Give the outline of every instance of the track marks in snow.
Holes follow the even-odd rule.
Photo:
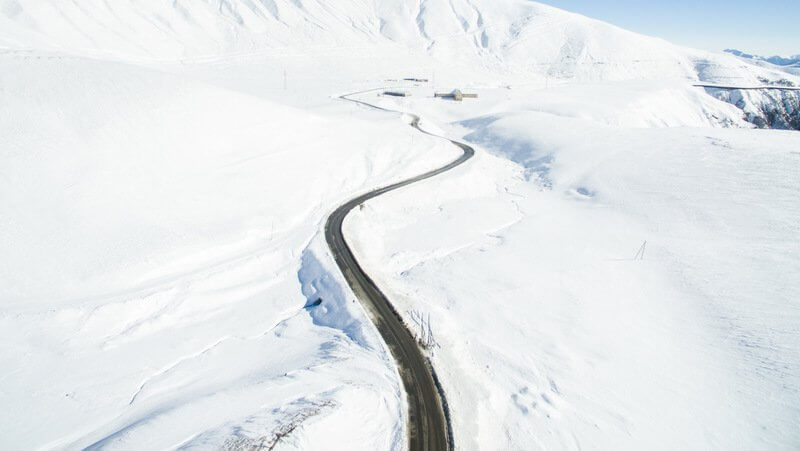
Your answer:
[[[247,341],[259,339],[269,334],[288,321],[295,317],[303,311],[302,309],[290,313],[270,327],[264,332],[252,337],[246,337],[226,336],[219,339],[212,344],[193,354],[180,358],[174,363],[145,378],[131,398],[128,404],[132,405],[147,386],[157,382],[157,380],[189,361],[202,357],[229,340],[234,340]]]
[[[498,225],[495,227],[472,234],[472,238],[466,237],[461,243],[448,247],[440,247],[417,256],[398,272],[400,276],[406,277],[416,269],[432,261],[439,261],[447,259],[459,253],[474,249],[480,252],[486,252],[488,246],[501,246],[505,244],[504,232],[522,222],[524,218],[516,202],[512,201],[517,211],[518,216],[505,223]],[[408,255],[403,255],[396,253],[391,256],[390,260],[401,258],[408,258]]]
[[[195,359],[207,353],[232,337],[223,337],[195,354],[184,357],[172,364],[157,372],[150,376],[146,377],[134,394],[132,395],[128,405],[132,405],[143,391],[146,386],[156,379],[168,373],[178,367],[185,362],[189,360]]]
[[[180,324],[198,323],[209,319],[230,306],[231,302],[252,302],[256,299],[269,295],[270,290],[287,280],[294,262],[287,252],[267,250],[269,244],[226,256],[213,263],[182,272],[158,278],[128,290],[70,302],[74,305],[60,317],[69,317],[75,332],[70,341],[74,344],[81,342],[95,342],[108,349]],[[272,276],[264,279],[263,270],[265,265],[272,268]],[[282,232],[272,232],[279,235],[278,242],[283,241]],[[47,318],[46,312],[35,315]],[[272,237],[269,243],[277,243]]]
[[[560,416],[563,396],[556,382],[552,379],[548,379],[547,385],[542,388],[532,388],[529,386],[523,386],[515,393],[511,395],[511,399],[515,407],[521,411],[524,415],[540,415],[549,418],[556,418]]]

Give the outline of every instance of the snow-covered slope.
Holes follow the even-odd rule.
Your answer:
[[[547,89],[481,91],[478,101],[448,106],[419,94],[394,103],[419,113],[485,151],[450,176],[370,201],[345,224],[358,252],[401,311],[428,317],[437,344],[430,350],[454,411],[454,427],[460,449],[578,450],[583,449],[760,449],[793,450],[800,444],[800,340],[796,332],[800,317],[800,202],[799,152],[800,133],[790,131],[719,129],[679,108],[681,96],[706,97],[702,92],[648,88],[629,83],[607,86],[565,86]]]
[[[292,438],[315,449],[331,427],[338,432],[337,444],[354,449],[400,449],[404,442],[402,395],[396,372],[374,329],[344,289],[319,231],[326,212],[357,192],[447,161],[455,153],[426,138],[416,138],[413,152],[390,143],[410,141],[411,130],[394,117],[350,118],[343,101],[335,115],[304,111],[165,72],[117,62],[41,55],[27,58],[0,56],[0,204],[3,212],[0,231],[0,449],[81,449],[90,445],[158,449],[182,445],[218,449],[231,440],[247,450],[254,443],[272,443],[281,428],[304,425]],[[304,308],[319,299],[321,306]]]
[[[747,64],[732,55],[716,54],[682,48],[661,40],[626,31],[608,24],[527,0],[452,0],[448,2],[429,0],[346,0],[334,2],[311,0],[300,2],[289,0],[178,0],[171,2],[148,0],[58,2],[45,0],[0,0],[0,45],[13,49],[37,48],[132,58],[155,59],[227,55],[244,52],[280,52],[288,49],[323,52],[374,44],[395,44],[434,56],[441,61],[474,71],[480,68],[496,72],[530,76],[588,80],[664,79],[676,78],[717,82],[754,84],[760,79],[777,80],[786,75],[779,71]]]

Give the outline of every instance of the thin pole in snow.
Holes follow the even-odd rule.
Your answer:
[[[430,312],[428,315],[428,321],[427,325],[428,329],[428,341],[427,346],[430,347],[433,345],[433,339],[431,325],[430,316]]]
[[[638,260],[640,261],[644,259],[645,252],[647,243],[646,239],[639,249],[634,257],[634,260]]]

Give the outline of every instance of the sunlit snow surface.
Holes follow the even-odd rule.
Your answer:
[[[302,427],[283,443],[312,446],[335,429],[342,448],[403,448],[403,398],[394,366],[373,328],[336,271],[320,232],[326,213],[358,192],[445,163],[457,152],[432,139],[415,137],[413,150],[395,143],[410,143],[415,132],[394,117],[361,112],[354,106],[327,97],[339,87],[325,84],[311,94],[333,110],[315,114],[157,70],[84,59],[82,58],[2,58],[0,80],[4,90],[0,116],[3,137],[0,199],[3,209],[0,272],[1,447],[14,449],[103,447],[156,448],[199,445],[215,448],[225,444],[272,443],[282,427],[296,421]]]
[[[360,255],[380,274],[377,278],[404,311],[428,313],[439,345],[433,352],[454,412],[473,412],[455,416],[455,428],[465,448],[521,448],[792,449],[800,439],[796,426],[800,408],[797,326],[800,322],[800,271],[799,136],[794,132],[710,129],[706,127],[640,128],[606,125],[618,119],[595,113],[577,119],[547,112],[550,93],[511,93],[527,99],[525,110],[496,92],[481,92],[485,100],[459,106],[446,113],[431,99],[409,101],[403,106],[453,125],[449,130],[486,150],[473,164],[447,177],[372,201],[346,224]],[[592,87],[618,98],[633,99],[639,90],[616,85]],[[583,101],[581,88],[560,89],[564,104]],[[625,106],[617,104],[613,110],[624,116]],[[514,111],[485,116],[484,111]]]
[[[320,235],[327,213],[357,193],[442,165],[459,155],[455,146],[411,130],[399,116],[364,109],[335,98],[343,93],[399,84],[414,96],[401,102],[366,92],[360,99],[421,114],[423,128],[471,141],[479,151],[472,161],[448,174],[368,203],[346,222],[348,239],[402,314],[429,313],[437,346],[430,351],[448,396],[458,449],[795,449],[800,443],[800,342],[800,280],[800,134],[749,129],[740,110],[690,86],[693,80],[746,84],[792,76],[747,64],[734,57],[687,50],[531,2],[486,0],[441,2],[368,1],[78,2],[0,0],[0,431],[2,449],[252,449],[403,449],[405,441],[403,393],[389,354],[337,270]],[[457,88],[481,94],[479,99],[458,103],[431,99],[432,92]],[[432,79],[424,87],[396,81],[409,76]]]

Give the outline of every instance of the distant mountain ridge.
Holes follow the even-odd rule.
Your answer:
[[[764,61],[779,66],[795,66],[800,67],[800,54],[794,55],[787,58],[785,57],[777,56],[765,57],[751,54],[734,49],[725,49],[725,52],[741,58],[759,61]]]
[[[603,22],[528,0],[336,0],[179,0],[165,1],[143,0],[110,1],[104,0],[0,0],[0,51],[41,50],[128,60],[167,61],[197,58],[211,60],[232,55],[252,53],[294,55],[374,52],[376,56],[389,52],[407,52],[428,57],[445,67],[513,76],[526,80],[558,79],[575,81],[670,80],[698,81],[736,85],[778,84],[787,79],[798,86],[800,81],[788,76],[796,71],[750,59],[745,66],[736,56],[680,47],[658,38],[637,34]]]

